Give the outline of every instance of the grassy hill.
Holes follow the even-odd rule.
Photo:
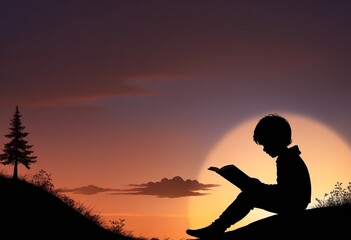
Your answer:
[[[79,211],[63,201],[58,196],[47,191],[33,184],[23,180],[19,180],[15,181],[10,178],[0,176],[0,232],[1,236],[7,236],[7,239],[34,239],[38,240],[45,239],[67,239],[102,240],[135,240],[134,238],[111,231],[94,221],[85,216]]]
[[[135,238],[129,235],[124,235],[119,232],[112,231],[106,228],[94,218],[85,215],[78,209],[71,204],[52,192],[46,190],[38,185],[22,180],[12,180],[11,178],[0,175],[0,232],[2,239],[34,239],[38,240],[47,239],[68,239],[91,240],[147,240],[143,238]],[[235,240],[268,239],[272,240],[279,239],[311,237],[313,239],[339,239],[349,238],[350,234],[351,218],[351,203],[349,200],[348,204],[340,206],[326,206],[309,209],[298,215],[294,216],[288,216],[274,215],[257,221],[235,230],[227,232],[225,236],[225,240]]]

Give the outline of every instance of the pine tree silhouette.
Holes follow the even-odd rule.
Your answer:
[[[27,132],[24,132],[25,127],[22,124],[21,119],[21,115],[17,105],[16,110],[12,120],[10,124],[10,134],[3,135],[11,140],[4,144],[3,152],[0,156],[0,162],[4,165],[10,165],[8,164],[14,165],[13,179],[18,180],[18,164],[22,164],[28,169],[30,169],[30,165],[36,162],[36,156],[32,156],[33,151],[31,149],[33,145],[28,145],[28,141],[25,140],[28,134]]]

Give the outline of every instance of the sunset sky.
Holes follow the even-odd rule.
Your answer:
[[[29,177],[42,169],[51,174],[55,188],[65,189],[67,195],[95,210],[105,219],[125,219],[125,228],[138,236],[178,239],[186,239],[185,230],[190,227],[200,227],[211,222],[226,204],[224,197],[232,200],[238,195],[234,186],[226,187],[227,182],[208,170],[209,164],[237,164],[254,176],[262,177],[262,181],[275,181],[275,160],[266,155],[252,140],[253,127],[262,116],[271,113],[278,113],[292,121],[293,143],[298,145],[311,172],[313,189],[313,200],[332,190],[336,182],[341,181],[346,186],[351,179],[351,78],[351,1],[222,1],[186,0],[168,1],[154,0],[64,1],[42,0],[31,1],[3,0],[0,4],[0,144],[6,143],[10,122],[17,105],[22,115],[22,123],[29,134],[27,138],[38,158],[29,170],[20,165],[19,175]],[[12,174],[12,167],[0,165],[0,170]],[[196,205],[204,215],[199,217],[194,210]]]

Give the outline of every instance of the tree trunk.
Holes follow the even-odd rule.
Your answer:
[[[16,180],[18,179],[18,162],[16,159],[14,165],[13,179]]]

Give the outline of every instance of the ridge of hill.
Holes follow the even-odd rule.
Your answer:
[[[33,184],[29,183],[24,180],[15,180],[5,177],[0,177],[0,230],[1,236],[6,236],[6,239],[35,239],[39,240],[44,239],[73,239],[96,240],[136,240],[134,238],[113,232],[101,226],[92,220],[83,215],[77,210],[65,203],[57,196]]]

